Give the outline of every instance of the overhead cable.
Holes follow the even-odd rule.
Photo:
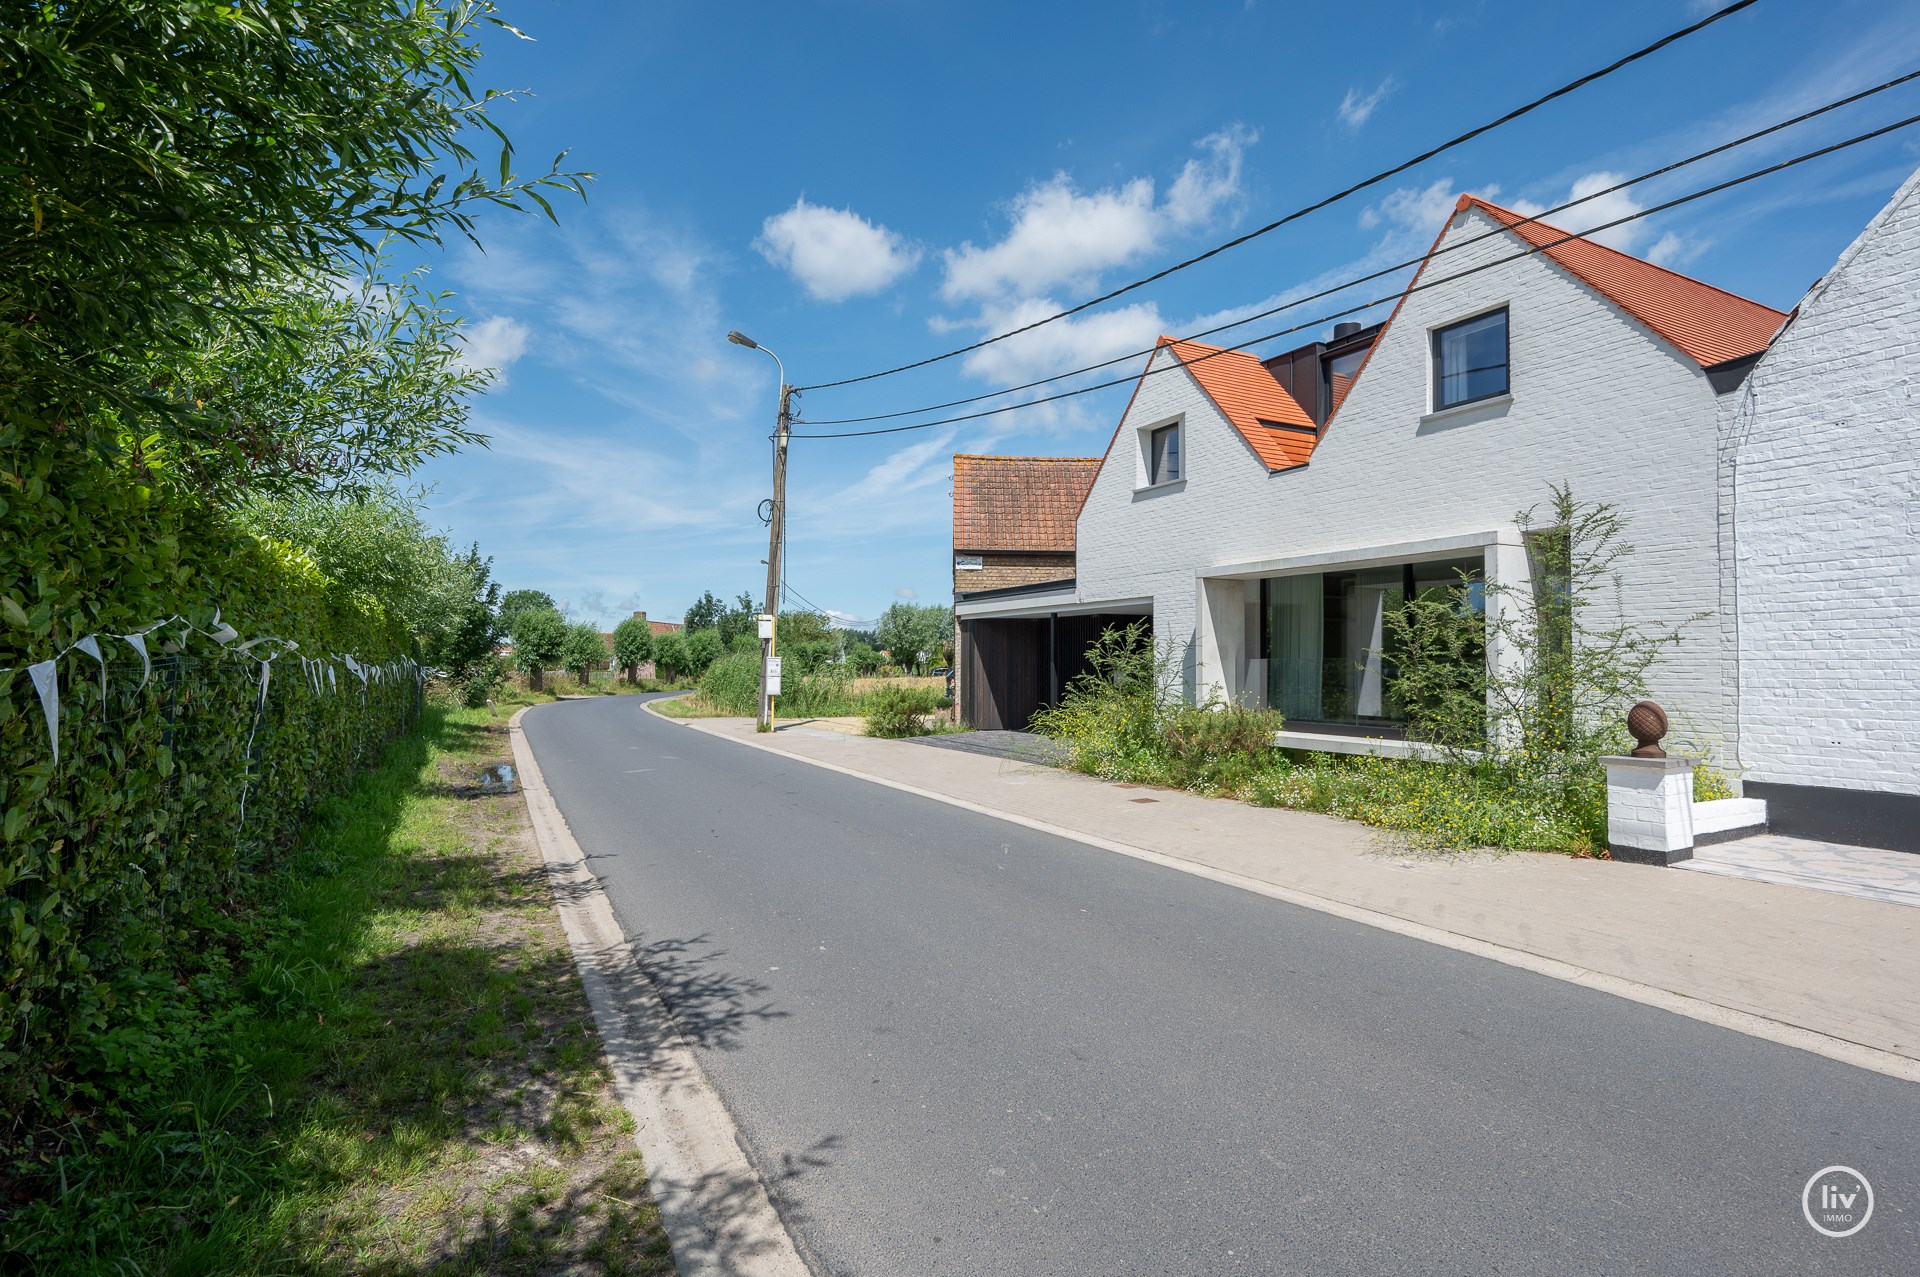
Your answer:
[[[847,432],[791,434],[791,438],[835,439],[884,435],[937,427],[1010,413],[1120,385],[1250,347],[1382,305],[1577,240],[1710,196],[1920,123],[1918,114],[1854,137],[1742,175],[1537,246],[1436,279],[1428,281],[1229,346],[1142,374],[1140,378],[1117,378],[1035,399],[982,411],[901,426]]]
[[[1919,78],[1919,69],[1746,135],[1521,219],[1516,226],[1540,222],[1579,205],[1616,193],[1779,132]],[[1187,342],[1212,336],[1388,276],[1503,233],[1503,227],[1458,241],[1423,257],[1415,257],[1249,315],[1179,338]],[[805,421],[812,426],[859,424],[935,412],[1025,391],[1150,355],[1154,348],[1146,348],[1025,383],[959,399],[892,412],[846,418]]]
[[[1738,0],[1623,57],[1432,148],[1258,228],[1145,277],[1038,320],[943,353],[876,372],[797,388],[801,390],[826,389],[860,383],[904,372],[963,355],[1111,301],[1230,250],[1397,175],[1506,124],[1690,36],[1758,2],[1754,0]]]

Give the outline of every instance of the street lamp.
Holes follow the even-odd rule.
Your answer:
[[[785,382],[783,365],[776,354],[736,329],[727,333],[727,341],[743,347],[762,351],[774,359],[780,380],[778,415],[774,442],[773,495],[770,507],[770,542],[767,583],[763,612],[772,619],[762,637],[762,658],[758,721],[758,730],[773,731],[773,697],[770,691],[771,665],[776,649],[773,631],[777,624],[781,594],[781,562],[784,538],[784,496],[792,388]]]

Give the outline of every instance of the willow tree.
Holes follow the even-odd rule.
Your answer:
[[[456,414],[371,410],[349,424],[326,421],[325,400],[355,398],[323,384],[321,353],[380,347],[383,360],[413,337],[432,360],[456,343],[439,298],[383,271],[385,249],[474,236],[476,212],[488,206],[549,208],[545,192],[580,189],[585,174],[563,172],[564,155],[525,178],[492,111],[508,94],[473,86],[482,33],[508,28],[487,0],[65,0],[15,6],[0,36],[0,318],[0,445],[54,436],[115,457],[174,447],[174,472],[217,488],[258,473],[283,486],[345,483],[466,440]],[[472,149],[475,137],[498,143],[497,161]],[[438,377],[455,397],[472,387]]]

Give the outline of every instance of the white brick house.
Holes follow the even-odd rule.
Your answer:
[[[1547,502],[1549,483],[1568,482],[1579,500],[1611,502],[1630,519],[1629,613],[1640,620],[1675,623],[1723,609],[1717,447],[1741,380],[1786,316],[1615,251],[1574,239],[1481,201],[1463,197],[1410,291],[1380,334],[1332,418],[1305,414],[1268,365],[1249,355],[1163,339],[1122,418],[1079,518],[1077,576],[1070,590],[958,603],[962,624],[1079,613],[1151,613],[1155,635],[1182,661],[1189,696],[1217,694],[1283,709],[1292,728],[1325,743],[1392,728],[1380,685],[1378,617],[1399,589],[1452,579],[1459,568],[1524,588],[1528,569],[1515,513]],[[1673,713],[1677,738],[1725,756],[1738,726],[1731,691],[1735,633],[1717,618],[1688,626],[1686,643],[1655,673],[1653,692]],[[1339,385],[1351,370],[1328,365],[1327,383]]]
[[[1722,450],[1726,539],[1732,547],[1729,598],[1736,669],[1729,681],[1737,755],[1754,795],[1767,798],[1775,828],[1798,828],[1822,837],[1920,852],[1920,173],[1913,175],[1810,293],[1737,395]]]

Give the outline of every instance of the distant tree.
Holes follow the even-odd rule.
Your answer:
[[[702,630],[717,629],[721,617],[726,610],[725,605],[709,589],[688,610],[683,618],[684,631],[690,634]]]
[[[533,607],[521,611],[514,616],[511,632],[516,666],[529,677],[529,685],[534,691],[542,690],[544,685],[544,671],[562,660],[568,626],[558,609]]]
[[[497,608],[500,592],[498,584],[491,580],[491,559],[482,557],[475,542],[467,552],[453,559],[455,568],[468,580],[468,593],[456,605],[443,632],[434,640],[424,644],[424,663],[441,671],[456,682],[466,681],[490,657],[502,633]]]
[[[880,646],[890,652],[893,662],[904,668],[915,668],[931,662],[951,643],[952,612],[950,608],[938,605],[918,605],[907,603],[894,603],[883,613],[876,631]],[[924,651],[927,659],[923,662],[920,656]]]
[[[720,613],[715,626],[723,642],[730,650],[734,640],[742,635],[752,636],[757,643],[757,625],[758,607],[750,593],[743,592],[736,597],[733,606]]]
[[[688,657],[685,638],[678,632],[666,632],[653,638],[653,658],[656,669],[662,677],[673,679],[684,678],[688,673]]]
[[[503,632],[511,632],[514,618],[521,612],[532,609],[560,610],[553,597],[542,591],[527,589],[506,591],[498,603],[498,616]]]
[[[725,649],[717,630],[710,629],[689,633],[685,639],[687,658],[686,675],[696,677],[703,673],[710,664],[724,653]]]
[[[832,644],[835,636],[826,616],[822,613],[810,611],[788,611],[780,615],[777,627],[777,643],[783,648],[802,642],[824,642]]]
[[[607,660],[607,652],[601,633],[595,625],[588,623],[577,623],[566,626],[562,645],[561,662],[583,687],[590,685],[592,672]]]
[[[629,617],[619,622],[614,631],[614,663],[623,670],[628,683],[634,682],[637,676],[637,667],[651,657],[653,652],[653,637],[649,623],[640,617]]]

